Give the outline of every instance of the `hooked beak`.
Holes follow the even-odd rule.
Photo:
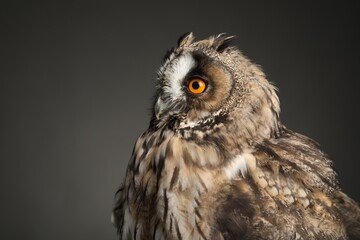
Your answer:
[[[160,97],[159,97],[156,102],[155,107],[155,115],[157,120],[159,120],[160,116],[161,115],[163,111],[166,107],[165,103],[162,101]]]

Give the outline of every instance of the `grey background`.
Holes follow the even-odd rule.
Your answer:
[[[122,178],[136,138],[147,128],[156,73],[163,55],[168,48],[175,44],[178,36],[187,31],[193,31],[199,38],[222,32],[237,35],[236,44],[255,62],[262,65],[269,78],[279,87],[283,122],[290,128],[313,138],[322,144],[322,148],[333,157],[343,189],[356,200],[360,201],[359,150],[359,79],[358,75],[360,59],[358,9],[349,3],[340,4],[295,1],[276,4],[272,1],[202,2],[175,1],[122,3],[118,1],[57,1],[31,2],[1,1],[0,6],[0,78],[0,159],[0,209],[0,239],[116,239],[116,234],[110,222],[113,196]]]

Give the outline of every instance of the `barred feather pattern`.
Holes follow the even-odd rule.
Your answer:
[[[220,150],[213,146],[198,147],[197,144],[189,144],[169,130],[155,133],[146,133],[137,140],[135,149],[142,149],[134,154],[127,173],[127,177],[121,192],[115,212],[120,236],[124,239],[157,239],[212,239],[219,231],[224,239],[236,239],[236,236],[244,236],[248,239],[347,239],[346,230],[344,225],[338,200],[340,192],[335,180],[335,174],[327,157],[306,137],[284,130],[282,137],[259,145],[246,155],[247,174],[243,176],[238,172],[229,179],[224,173],[227,166],[226,161],[218,161],[220,166],[205,160],[224,158]],[[150,151],[149,144],[159,146]],[[303,153],[303,158],[293,158],[294,153],[300,157]],[[157,135],[156,139],[163,139],[158,142],[151,138]]]
[[[220,240],[231,239],[348,239],[349,234],[359,237],[359,227],[360,211],[358,205],[340,190],[330,158],[319,149],[319,145],[311,139],[286,128],[279,120],[279,101],[274,88],[266,79],[262,71],[248,60],[237,50],[227,46],[230,38],[223,35],[196,42],[191,33],[179,39],[178,46],[168,54],[159,73],[158,99],[154,107],[154,112],[149,128],[137,140],[129,163],[124,181],[117,193],[114,217],[120,239],[167,239],[171,240],[194,239]],[[198,58],[190,54],[200,49],[206,59],[205,64],[199,64],[207,74],[218,81],[215,85],[220,93],[208,98],[207,105],[195,98],[191,109],[186,105],[190,100],[178,89],[172,90],[179,84],[166,79],[181,79],[186,71],[191,71]],[[218,61],[226,65],[219,67]]]

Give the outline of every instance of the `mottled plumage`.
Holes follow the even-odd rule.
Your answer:
[[[177,46],[168,52],[158,74],[158,82],[152,118],[148,129],[138,139],[128,166],[125,179],[117,194],[114,218],[120,239],[206,239],[210,240],[233,239],[347,239],[351,235],[360,236],[360,211],[357,204],[343,193],[339,187],[331,161],[313,140],[287,129],[279,120],[279,101],[274,88],[266,79],[260,68],[248,60],[238,49],[228,46],[232,38],[222,34],[198,42],[191,33],[180,38]]]

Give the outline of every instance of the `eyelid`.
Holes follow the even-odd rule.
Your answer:
[[[192,75],[189,77],[187,77],[185,82],[184,82],[187,87],[190,82],[192,80],[196,78],[203,80],[208,86],[208,84],[209,82],[207,77],[202,75],[196,74],[197,75]]]

